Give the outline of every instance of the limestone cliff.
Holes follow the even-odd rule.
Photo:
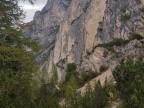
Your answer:
[[[38,54],[37,61],[40,65],[46,65],[48,76],[51,71],[53,65],[56,66],[59,73],[59,78],[64,80],[65,74],[65,68],[67,64],[72,62],[76,63],[80,71],[85,71],[90,70],[94,71],[99,70],[100,66],[104,65],[110,68],[117,63],[117,61],[123,58],[132,57],[140,57],[144,56],[144,40],[134,40],[128,41],[124,46],[118,46],[114,45],[108,48],[100,47],[102,44],[111,42],[117,38],[121,38],[124,40],[129,40],[130,34],[139,34],[140,36],[144,36],[144,0],[48,0],[46,6],[40,11],[36,12],[33,21],[32,21],[26,25],[28,26],[24,29],[24,33],[34,39],[39,40],[43,47],[42,51]]]

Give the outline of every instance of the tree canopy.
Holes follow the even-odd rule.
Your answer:
[[[24,16],[23,12],[18,5],[18,0],[1,0],[0,3],[0,104],[1,108],[21,108],[29,106],[34,99],[34,91],[32,82],[34,74],[37,70],[37,66],[35,63],[35,55],[37,50],[38,44],[35,42],[25,37],[22,33],[20,29],[21,20]]]
[[[129,60],[123,61],[119,64],[121,65],[116,66],[116,67],[113,72],[114,77],[117,83],[117,89],[119,92],[121,99],[125,101],[124,102],[127,107],[128,108],[144,108],[144,61],[143,59],[139,59],[135,61],[133,60]]]

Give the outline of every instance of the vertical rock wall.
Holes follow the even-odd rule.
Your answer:
[[[40,53],[37,60],[41,65],[45,63],[47,66],[47,72],[50,73],[53,65],[57,67],[59,74],[60,80],[63,80],[65,76],[65,68],[68,63],[76,63],[81,71],[91,70],[95,71],[102,65],[112,65],[112,63],[116,63],[111,59],[111,56],[107,56],[106,52],[108,53],[106,49],[101,47],[95,48],[99,43],[106,43],[111,41],[115,38],[129,39],[129,33],[137,33],[144,36],[144,0],[48,0],[47,5],[40,11],[36,12],[33,22],[30,22],[24,31],[26,35],[30,36],[34,39],[39,40],[44,47]]]

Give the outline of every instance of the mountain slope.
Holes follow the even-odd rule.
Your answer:
[[[99,68],[102,66],[107,66],[105,67],[111,68],[111,66],[116,64],[120,59],[130,57],[136,57],[143,56],[143,41],[128,39],[132,35],[137,37],[137,33],[138,35],[144,37],[144,30],[143,32],[144,25],[144,0],[60,0],[48,0],[46,5],[41,11],[37,11],[32,22],[30,22],[24,30],[24,33],[28,36],[32,37],[34,39],[39,40],[42,45],[44,46],[42,50],[39,54],[37,58],[37,62],[41,65],[45,65],[49,76],[50,75],[53,65],[55,65],[58,71],[59,79],[62,80],[64,79],[66,74],[65,71],[66,65],[69,63],[73,63],[77,64],[78,70],[84,72],[90,70],[99,72]],[[117,43],[122,42],[122,44],[109,46],[109,44],[105,45],[107,47],[101,47],[106,43],[111,43],[109,42]],[[126,39],[129,42],[124,43]],[[120,40],[116,39],[118,38],[123,38]],[[136,44],[140,47],[135,47]]]

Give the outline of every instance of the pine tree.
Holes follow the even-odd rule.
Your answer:
[[[58,102],[59,104],[58,97],[55,96],[55,91],[52,91],[56,89],[55,88],[51,88],[51,84],[44,82],[42,82],[41,85],[40,89],[39,89],[37,98],[35,102],[35,107],[33,108],[58,108],[59,106],[59,105]]]
[[[71,104],[72,106],[75,102],[76,92],[77,86],[77,82],[74,76],[75,75],[71,75],[69,82],[67,82],[65,89],[65,94],[66,104],[66,108],[71,108]]]
[[[29,107],[33,101],[35,97],[33,93],[34,93],[32,82],[33,77],[35,72],[37,71],[37,67],[34,62],[35,57],[34,53],[35,54],[37,50],[37,44],[29,39],[24,37],[20,29],[21,18],[23,17],[23,13],[19,6],[18,5],[18,1],[16,0],[1,0],[0,3],[0,104],[1,108],[20,108]],[[29,52],[28,49],[32,49]]]
[[[57,69],[54,65],[52,68],[52,74],[50,82],[53,87],[55,87],[58,83],[58,74]]]
[[[113,74],[115,79],[117,83],[117,87],[116,87],[119,92],[121,99],[124,100],[124,104],[125,103],[127,108],[144,108],[144,61],[143,59],[139,59],[135,61],[131,60],[121,61],[119,65],[113,70]]]

